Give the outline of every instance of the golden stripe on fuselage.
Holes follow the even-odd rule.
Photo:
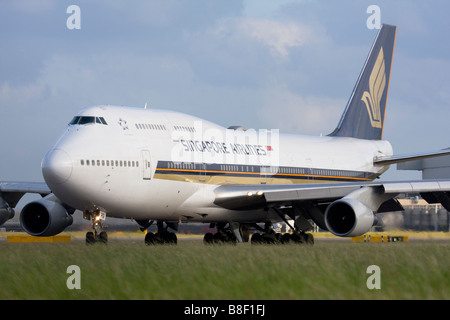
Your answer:
[[[215,184],[219,185],[232,183],[235,184],[290,184],[313,183],[325,183],[359,181],[371,181],[378,175],[374,173],[328,169],[314,169],[287,167],[279,167],[273,168],[261,166],[237,165],[228,165],[233,168],[246,168],[248,171],[228,170],[210,170],[206,166],[220,166],[224,167],[228,166],[217,164],[212,165],[202,164],[189,164],[186,166],[195,167],[196,169],[187,169],[182,167],[182,165],[164,161],[158,163],[154,178],[161,179],[197,183]],[[205,166],[204,168],[198,170],[197,166]],[[321,174],[322,172],[334,173],[336,174]],[[270,172],[260,172],[265,169]],[[304,172],[302,173],[291,173],[293,172]]]

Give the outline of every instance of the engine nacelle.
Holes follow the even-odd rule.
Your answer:
[[[324,218],[327,227],[329,231],[338,236],[347,237],[359,236],[369,231],[371,227],[377,223],[377,219],[372,210],[358,200],[350,198],[343,198],[330,204],[326,210]]]
[[[68,214],[67,210],[60,204],[56,202],[42,199],[28,203],[23,209],[20,216],[20,222],[23,229],[32,236],[53,236],[63,231],[67,227],[72,224],[73,220],[72,216]]]
[[[0,225],[4,224],[6,221],[13,218],[15,214],[14,209],[10,208],[10,207],[6,201],[0,197]]]

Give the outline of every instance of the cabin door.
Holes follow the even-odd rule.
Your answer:
[[[151,178],[152,170],[151,172],[151,167],[150,154],[149,150],[142,150],[143,164],[143,179],[146,180],[150,180]]]

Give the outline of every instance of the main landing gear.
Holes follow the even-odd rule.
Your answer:
[[[163,221],[157,221],[157,232],[153,233],[147,230],[147,233],[145,237],[145,244],[149,245],[168,244],[177,245],[177,237],[175,233],[168,231],[169,227],[176,230],[177,226],[168,222],[165,227]],[[153,221],[136,221],[142,226],[141,231],[148,229],[153,223]]]
[[[83,218],[86,220],[92,220],[92,227],[93,231],[87,232],[86,235],[86,244],[102,243],[105,244],[108,242],[108,238],[107,233],[103,230],[104,226],[103,223],[106,217],[106,213],[99,210],[92,211],[94,212],[86,211],[83,214]]]
[[[233,230],[231,225],[226,223],[218,223],[214,224],[209,225],[211,228],[215,227],[217,228],[217,232],[213,234],[214,233],[206,233],[204,236],[203,240],[204,244],[210,245],[211,244],[231,244],[235,245],[236,244],[238,240]]]
[[[218,229],[216,233],[206,233],[203,239],[204,244],[208,245],[215,244],[235,244],[238,242],[247,242],[250,240],[251,244],[287,244],[291,243],[304,244],[314,244],[314,238],[312,234],[303,232],[296,227],[294,233],[286,233],[282,234],[275,231],[271,222],[268,222],[262,227],[256,224],[239,224],[231,222],[233,223],[219,223],[211,224],[210,227]],[[250,231],[251,227],[260,232],[254,232],[250,239]]]
[[[295,244],[293,243],[302,244],[314,244],[314,238],[312,234],[301,231],[297,231],[291,234],[289,233],[284,233],[284,234],[272,232],[266,233],[268,232],[262,233],[254,233],[251,238],[251,243],[254,244]]]
[[[273,208],[273,211],[278,215],[293,232],[294,233],[286,233],[282,234],[275,231],[271,222],[266,222],[264,228],[259,227],[256,223],[254,227],[263,233],[253,233],[251,240],[251,244],[284,244],[293,243],[314,245],[314,236],[310,233],[304,232],[312,229],[311,224],[305,219],[303,215],[298,216],[293,225],[286,218],[285,213],[294,221],[295,214],[289,215],[290,211]]]

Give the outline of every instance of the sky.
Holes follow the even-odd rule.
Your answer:
[[[368,28],[367,21],[371,16],[366,9],[375,3],[380,9],[381,22],[398,26],[383,139],[390,140],[396,154],[435,150],[450,147],[450,136],[447,129],[450,116],[450,21],[447,16],[450,11],[450,2],[444,0],[422,1],[398,1],[226,0],[162,0],[108,1],[16,0],[0,1],[0,181],[43,181],[40,165],[43,157],[76,113],[91,105],[106,104],[174,110],[194,115],[225,126],[242,125],[247,128],[278,129],[282,132],[313,135],[328,134],[336,127],[378,30]],[[398,171],[394,166],[382,177],[386,180],[420,178],[420,172]],[[75,4],[80,10],[77,21],[68,7]],[[79,21],[79,29],[68,28]]]

